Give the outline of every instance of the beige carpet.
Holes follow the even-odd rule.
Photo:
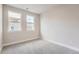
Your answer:
[[[44,40],[40,40],[42,39],[33,41],[27,43],[27,42],[19,44],[8,46],[3,48],[2,54],[75,54],[79,52],[76,52],[70,49],[60,46],[54,44],[46,41]]]

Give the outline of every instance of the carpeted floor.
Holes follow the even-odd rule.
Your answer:
[[[72,50],[61,46],[56,45],[52,43],[48,42],[44,40],[40,40],[42,39],[33,41],[27,43],[27,42],[19,44],[8,46],[3,48],[2,54],[77,54],[78,52]]]

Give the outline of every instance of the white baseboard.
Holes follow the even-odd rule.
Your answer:
[[[11,45],[20,43],[30,41],[35,39],[39,39],[39,37],[35,37],[27,40],[24,40],[16,42],[6,43],[8,44],[3,44],[3,47]]]
[[[50,40],[45,40],[47,41],[58,45],[68,48],[77,52],[79,52],[79,49],[68,45],[64,44],[54,41]]]

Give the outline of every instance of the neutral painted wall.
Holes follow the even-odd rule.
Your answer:
[[[1,53],[2,45],[2,5],[0,3],[0,51]]]
[[[4,6],[4,34],[3,45],[7,45],[16,43],[24,41],[26,41],[34,39],[39,38],[40,34],[39,36],[39,14],[37,14],[29,12],[26,11],[18,8],[16,8],[9,6],[7,7],[5,4]],[[8,16],[7,12],[8,8],[10,10],[16,11],[14,12],[19,12],[24,15],[22,16],[21,20],[22,20],[21,24],[22,30],[17,32],[8,32],[8,21],[7,14]],[[26,31],[26,25],[25,27],[26,23],[25,17],[27,13],[28,14],[35,16],[35,28],[36,28],[34,32],[32,32]]]
[[[57,43],[61,44],[65,46],[67,46],[71,48],[79,51],[79,5],[60,5],[58,6],[52,7],[51,10],[48,11],[41,14],[41,35],[44,40],[46,40]]]

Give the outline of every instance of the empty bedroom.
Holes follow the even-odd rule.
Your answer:
[[[0,53],[3,54],[79,54],[79,4],[0,4]]]

